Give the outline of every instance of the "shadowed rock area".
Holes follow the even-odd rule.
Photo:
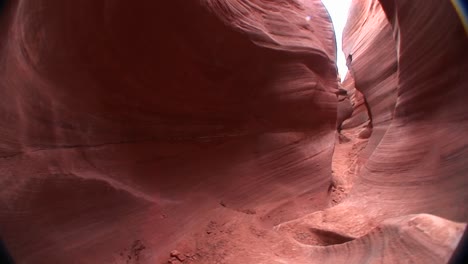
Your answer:
[[[464,73],[468,72],[468,39],[462,23],[450,1],[404,0],[354,0],[345,32],[343,50],[348,59],[349,72],[343,83],[337,82],[335,37],[330,17],[320,0],[235,0],[109,1],[12,0],[0,2],[0,238],[16,263],[361,263],[447,263],[461,238],[468,219],[467,193],[468,124]]]

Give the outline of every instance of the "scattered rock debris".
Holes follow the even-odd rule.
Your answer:
[[[256,214],[256,211],[252,209],[234,209],[235,211],[247,214],[252,215]],[[228,208],[227,203],[226,205],[225,201],[222,200],[218,203],[223,207]]]
[[[332,182],[329,187],[328,190],[331,199],[332,205],[335,205],[341,202],[347,195],[346,189],[342,186],[336,183],[337,182]]]
[[[171,251],[170,256],[173,257],[177,258],[178,260],[183,262],[186,258],[185,255],[176,250],[172,250],[174,251]]]
[[[215,232],[218,228],[219,225],[214,221],[210,221],[207,226],[206,231],[207,234],[211,234]]]
[[[126,260],[126,264],[139,264],[141,251],[145,249],[146,247],[142,242],[141,240],[135,240],[129,250],[125,248],[123,252],[120,252],[120,256]]]
[[[256,214],[256,211],[252,209],[244,209],[240,210],[237,211],[247,214],[252,215]]]
[[[196,260],[197,258],[197,254],[193,254],[189,253],[185,254],[182,253],[177,250],[174,250],[170,252],[170,257],[167,262],[168,263],[172,264],[189,263],[193,260]]]

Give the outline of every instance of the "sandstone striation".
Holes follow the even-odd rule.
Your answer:
[[[0,87],[1,182],[0,232],[17,263],[70,263],[73,259],[85,263],[110,263],[121,259],[146,263],[163,260],[178,242],[200,228],[222,209],[225,217],[235,219],[246,212],[255,212],[261,223],[271,226],[327,206],[327,190],[331,181],[331,159],[333,151],[337,108],[336,55],[334,35],[329,17],[320,1],[281,1],[273,5],[265,1],[142,1],[136,5],[124,1],[28,1],[10,1],[2,15]],[[136,255],[130,252],[134,241],[140,241],[146,247]],[[222,199],[227,207],[218,205]]]
[[[451,1],[403,0],[353,0],[342,49],[348,58],[349,74],[341,85],[337,81],[335,40],[331,20],[320,0],[235,0],[107,1],[10,0],[0,9],[0,196],[0,236],[16,263],[365,263],[447,263],[460,240],[468,218],[467,140],[466,81],[462,74],[468,71],[468,39]]]

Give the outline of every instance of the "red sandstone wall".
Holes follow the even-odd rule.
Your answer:
[[[388,128],[392,119],[397,96],[397,55],[391,27],[378,1],[364,1],[356,0],[352,2],[349,14],[349,18],[343,33],[343,50],[347,59],[349,70],[349,74],[353,77],[355,86],[363,95],[368,105],[371,122],[370,124],[372,133],[369,144],[362,154],[362,158],[368,158],[380,142]]]
[[[347,90],[347,95],[351,103],[353,109],[351,115],[348,119],[344,120],[341,127],[344,129],[347,129],[356,127],[370,121],[369,118],[368,109],[367,109],[363,94],[355,88],[355,84],[354,79],[351,74],[348,73],[343,81],[342,85],[345,90]]]
[[[144,263],[164,259],[175,243],[200,226],[205,224],[221,210],[254,212],[268,226],[324,207],[331,174],[330,163],[334,144],[337,100],[334,38],[330,20],[320,1],[281,1],[273,5],[265,1],[142,1],[135,3],[124,1],[60,1],[28,0],[11,2],[2,15],[0,85],[0,168],[1,176],[0,232],[17,263],[71,263],[74,259],[81,263],[107,263],[128,257],[126,251],[138,240],[144,241],[146,247],[139,259]]]
[[[62,1],[27,0],[10,2],[0,17],[0,176],[0,234],[18,263],[159,263],[167,260],[172,249],[196,254],[193,263],[395,263],[403,259],[417,263],[443,263],[448,259],[462,233],[467,219],[467,153],[466,82],[463,75],[468,70],[467,37],[450,1],[380,0],[355,1],[345,36],[345,52],[353,57],[350,65],[352,74],[344,83],[354,107],[352,114],[337,89],[333,33],[329,18],[320,1],[240,1],[140,1],[137,5],[122,1]],[[351,118],[343,122],[344,129],[359,126],[365,118],[364,98],[367,102],[373,129],[360,172],[347,199],[329,209],[332,153],[341,154],[335,142],[336,119],[351,114]],[[337,113],[338,99],[343,107]]]
[[[464,91],[468,82],[462,77],[468,66],[467,39],[461,23],[450,2],[441,3],[437,2],[399,1],[392,4],[384,1],[384,8],[387,12],[397,41],[395,50],[398,57],[398,93],[394,117],[388,129],[367,163],[354,192],[358,196],[365,200],[368,207],[382,208],[388,206],[386,215],[400,215],[406,213],[430,213],[456,221],[464,221],[468,219],[467,208],[464,202],[468,198],[466,190],[468,182],[463,175],[467,168],[466,162],[468,141],[464,135],[467,128],[465,103],[468,98]],[[388,87],[383,85],[378,88],[384,90]],[[377,54],[370,50],[369,54]]]
[[[354,54],[350,66],[356,89],[362,92],[368,101],[374,127],[381,126],[381,133],[376,139],[375,128],[364,156],[368,157],[359,173],[349,196],[341,203],[331,208],[313,213],[296,220],[281,224],[278,229],[291,238],[306,244],[317,245],[318,238],[324,236],[337,238],[327,247],[312,247],[309,252],[312,261],[318,259],[324,263],[398,263],[406,261],[417,263],[447,263],[462,234],[468,217],[468,208],[465,202],[468,198],[468,180],[465,176],[467,171],[468,141],[465,135],[468,130],[466,103],[468,96],[465,92],[468,82],[463,76],[468,69],[468,41],[462,25],[450,1],[380,1],[383,7],[376,0],[355,1],[345,35],[345,52]],[[343,86],[352,92],[352,81],[349,77]],[[308,237],[301,236],[308,230],[313,230]],[[395,41],[388,40],[390,32]],[[388,24],[384,19],[386,13]],[[458,224],[451,221],[464,222]]]

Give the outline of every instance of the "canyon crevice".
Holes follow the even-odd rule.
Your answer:
[[[331,19],[320,0],[223,0],[119,1],[6,0],[0,14],[0,235],[15,263],[357,263],[443,263],[449,260],[464,232],[468,218],[468,145],[467,80],[462,77],[468,70],[468,37],[451,1],[403,0],[353,0],[343,39],[343,49],[350,69],[342,84],[338,81],[336,65],[337,49]]]

